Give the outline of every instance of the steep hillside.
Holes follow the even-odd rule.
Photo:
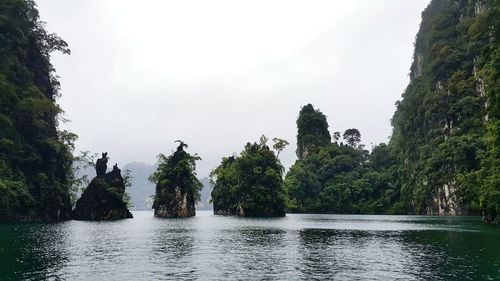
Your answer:
[[[58,114],[62,111],[55,101],[59,94],[59,85],[50,61],[50,53],[54,51],[70,52],[66,43],[56,35],[47,32],[39,18],[36,6],[32,0],[0,0],[0,221],[30,221],[34,220],[47,221],[64,220],[70,217],[71,207],[69,191],[72,179],[71,167],[72,157],[72,142],[76,136],[67,132],[58,131]]]
[[[499,99],[498,95],[499,51],[498,37],[500,24],[499,19],[499,2],[483,0],[433,0],[422,14],[422,22],[416,38],[414,56],[410,75],[411,81],[399,102],[393,118],[394,130],[390,145],[398,160],[400,169],[401,199],[408,208],[408,212],[420,214],[478,214],[482,212],[487,216],[496,216],[500,206],[499,135]]]

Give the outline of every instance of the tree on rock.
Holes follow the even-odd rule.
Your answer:
[[[211,176],[214,187],[212,194],[212,198],[214,206],[214,213],[221,215],[235,215],[257,217],[277,217],[285,215],[285,193],[283,185],[283,175],[284,169],[273,151],[271,151],[265,142],[266,138],[261,138],[261,143],[247,143],[244,149],[238,157],[232,157],[223,158],[221,165],[211,172]]]
[[[158,168],[150,177],[150,181],[156,184],[156,192],[153,205],[154,213],[155,217],[164,217],[168,218],[179,217],[188,217],[195,216],[195,203],[200,199],[200,192],[203,186],[201,182],[197,179],[195,170],[196,166],[196,161],[201,159],[197,154],[192,155],[183,150],[189,146],[180,140],[179,145],[174,153],[168,157],[163,154],[158,154],[159,164]]]
[[[297,157],[301,159],[305,158],[308,154],[316,152],[320,147],[330,144],[331,142],[331,136],[328,130],[328,125],[326,117],[322,112],[317,109],[314,109],[313,105],[309,104],[303,106],[299,114],[297,121],[298,132],[297,137]]]

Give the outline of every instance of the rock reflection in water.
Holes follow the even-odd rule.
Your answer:
[[[192,228],[190,222],[193,218],[186,219],[154,219],[162,226],[157,228],[152,238],[153,242],[151,256],[150,260],[154,269],[153,275],[162,276],[167,280],[198,280],[196,264],[192,262],[193,258],[193,251],[196,241],[197,230]]]

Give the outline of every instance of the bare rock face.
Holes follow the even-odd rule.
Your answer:
[[[436,194],[429,203],[426,212],[427,215],[463,215],[462,209],[457,198],[456,193],[456,187],[455,182],[452,181],[438,189]]]
[[[73,218],[77,220],[90,220],[94,221],[107,220],[117,220],[133,217],[123,199],[125,188],[124,178],[121,175],[121,171],[115,164],[111,172],[106,173],[107,153],[103,153],[102,158],[97,160],[96,167],[97,176],[93,179],[76,204],[73,214]]]
[[[162,204],[157,204],[155,209],[155,216],[158,217],[170,218],[181,217],[188,217],[195,216],[195,210],[194,197],[187,193],[182,191],[180,187],[176,186],[172,194],[165,196],[169,199],[164,200]]]

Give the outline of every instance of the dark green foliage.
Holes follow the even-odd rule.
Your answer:
[[[200,201],[200,192],[203,186],[196,177],[196,161],[201,160],[200,156],[188,154],[183,148],[188,146],[181,141],[177,141],[180,143],[177,149],[172,155],[167,157],[160,153],[158,157],[159,163],[158,169],[150,176],[150,181],[156,184],[156,193],[154,199],[153,208],[155,212],[155,216],[164,217],[186,217],[195,215],[195,202]]]
[[[414,60],[411,70],[411,81],[403,95],[403,99],[397,103],[397,109],[393,119],[394,130],[390,145],[398,159],[401,190],[401,204],[406,206],[412,213],[468,214],[489,213],[498,213],[500,207],[499,156],[498,152],[499,124],[498,79],[499,65],[499,1],[477,1],[433,0],[422,14],[422,22],[416,38]]]
[[[331,137],[328,128],[328,124],[326,118],[326,116],[317,109],[315,110],[311,104],[303,106],[299,114],[297,121],[298,132],[297,137],[297,156],[300,160],[305,157],[310,153],[314,153],[322,146],[331,142]]]
[[[347,129],[343,135],[348,145],[336,143],[326,143],[320,146],[312,153],[297,161],[290,169],[285,178],[285,187],[289,197],[288,206],[289,210],[293,212],[338,213],[382,213],[389,212],[391,207],[398,200],[398,191],[395,184],[394,160],[386,144],[382,144],[374,148],[371,155],[358,144],[361,140],[361,133],[356,129]],[[335,134],[335,140],[339,141],[340,133]]]
[[[261,143],[247,143],[244,149],[239,156],[223,158],[221,165],[211,172],[211,177],[214,187],[212,193],[212,199],[214,207],[214,213],[219,214],[237,214],[243,216],[285,216],[285,195],[282,176],[284,169],[275,155],[266,144],[266,138],[261,138]]]
[[[358,129],[352,128],[353,129],[348,129],[344,132],[343,137],[347,144],[351,146],[351,147],[355,147],[360,143],[361,139],[361,135]]]
[[[29,0],[6,0],[0,2],[0,194],[0,221],[13,220],[44,220],[48,221],[69,219],[71,207],[69,191],[73,179],[71,170],[73,142],[77,136],[67,132],[58,132],[57,127],[57,117],[61,110],[54,101],[58,96],[59,84],[54,73],[54,69],[50,62],[50,52],[57,50],[68,54],[67,44],[56,35],[47,33],[39,19],[35,3]]]

